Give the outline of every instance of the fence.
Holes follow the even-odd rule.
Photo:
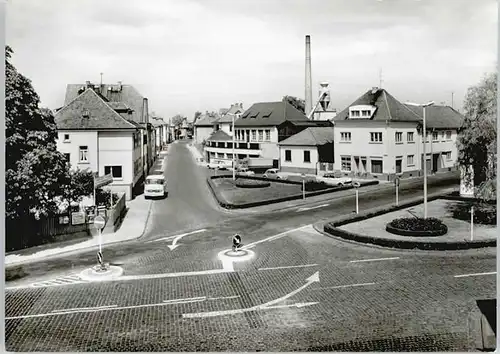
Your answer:
[[[126,208],[126,197],[125,193],[120,193],[120,197],[116,203],[112,208],[107,210],[108,219],[104,230],[102,231],[105,233],[110,233],[115,232],[119,225]]]

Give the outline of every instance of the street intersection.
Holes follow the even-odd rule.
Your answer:
[[[95,264],[95,251],[25,265],[28,277],[6,284],[6,350],[27,351],[232,351],[421,350],[467,350],[474,347],[474,334],[471,322],[476,300],[496,297],[496,249],[442,252],[385,249],[350,243],[327,237],[314,229],[313,224],[352,212],[352,204],[342,200],[312,209],[245,214],[220,211],[206,191],[206,184],[185,186],[182,179],[204,181],[203,171],[191,161],[184,144],[174,144],[167,169],[170,186],[169,198],[155,202],[146,234],[139,240],[106,247],[102,250],[108,261],[123,268],[125,275],[115,280],[87,283],[77,277],[80,271]],[[391,203],[392,195],[375,193],[361,197],[361,205],[367,208]],[[237,232],[243,236],[243,250],[231,253],[231,236]],[[420,189],[401,192],[401,198],[417,195]],[[176,177],[175,171],[181,171],[186,178]],[[171,189],[175,182],[180,188]]]

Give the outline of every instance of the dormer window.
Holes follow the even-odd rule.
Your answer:
[[[362,110],[361,113],[363,117],[369,117],[371,115],[370,112],[371,114],[370,110]]]
[[[352,118],[353,117],[360,117],[360,111],[358,110],[355,110],[351,111]]]
[[[82,116],[85,118],[89,118],[90,114],[88,110],[86,108],[83,112]]]

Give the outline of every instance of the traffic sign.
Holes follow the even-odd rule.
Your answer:
[[[356,181],[354,183],[353,181],[353,185],[355,188],[359,188],[360,187],[360,183]]]
[[[100,215],[99,215],[94,218],[94,224],[96,228],[101,228],[105,226],[106,222],[104,218]]]
[[[398,177],[396,177],[394,181],[395,186],[398,187],[399,187],[400,183],[400,178]]]
[[[306,178],[306,174],[304,173],[302,173],[301,176],[302,178]]]

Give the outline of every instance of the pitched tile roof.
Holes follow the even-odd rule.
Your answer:
[[[232,139],[232,137],[223,131],[222,130],[218,130],[210,135],[207,139],[207,140],[216,141],[227,141]]]
[[[333,127],[310,127],[280,142],[279,145],[308,146],[320,146],[329,143],[333,143],[334,139],[334,131]]]
[[[121,102],[111,102],[107,101],[107,103],[110,107],[116,111],[126,111],[130,109],[125,103]]]
[[[349,107],[359,105],[368,105],[377,106],[376,110],[371,118],[353,118],[357,120],[355,121],[362,120],[387,121],[413,121],[417,122],[422,119],[416,113],[400,102],[391,95],[384,89],[377,89],[368,91],[347,107],[334,117],[333,121],[349,120]]]
[[[132,120],[141,123],[143,107],[143,101],[144,97],[131,85],[118,85],[102,84],[104,85],[99,85],[101,93],[109,102],[120,102],[126,105],[133,110],[132,115]],[[79,95],[79,90],[86,87],[86,84],[68,84],[66,90],[65,103],[64,101],[65,106]],[[117,90],[120,86],[121,90]]]
[[[250,126],[276,126],[281,124],[286,121],[309,121],[303,113],[287,102],[280,101],[278,102],[263,102],[254,104],[242,114],[240,118],[235,121],[235,126],[243,127]]]
[[[210,127],[214,125],[218,118],[219,117],[214,117],[207,115],[203,115],[198,118],[194,124],[194,126]]]
[[[54,115],[57,129],[64,130],[89,130],[112,129],[136,129],[138,125],[127,120],[114,110],[92,89],[87,89],[66,105]],[[88,112],[88,117],[82,116]]]
[[[434,105],[426,108],[426,124],[427,128],[444,129],[448,128],[453,129],[457,129],[461,128],[464,120],[464,116],[449,106]],[[404,105],[406,106],[421,117],[423,117],[423,108],[416,106]]]

